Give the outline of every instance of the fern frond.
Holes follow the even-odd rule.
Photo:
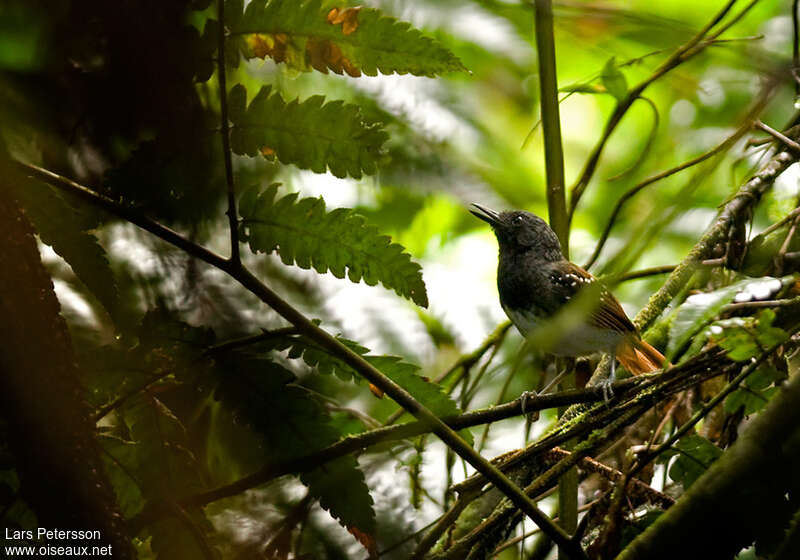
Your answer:
[[[441,386],[422,377],[419,373],[419,367],[397,356],[381,355],[369,355],[370,350],[354,341],[337,336],[338,340],[358,354],[388,377],[407,391],[419,402],[438,416],[443,418],[460,414],[461,410]],[[277,350],[281,351],[288,350],[288,357],[292,359],[301,359],[322,374],[333,374],[346,381],[352,380],[357,382],[360,378],[359,374],[341,360],[302,336],[288,335],[269,338],[258,344],[259,351]],[[472,444],[472,437],[468,430],[461,430],[461,435]]]
[[[382,154],[381,147],[388,138],[380,123],[365,121],[358,106],[340,101],[324,102],[324,96],[315,95],[300,103],[296,99],[287,104],[279,93],[272,93],[270,86],[263,87],[246,109],[246,92],[244,86],[236,85],[230,92],[231,147],[234,152],[241,155],[276,157],[283,163],[290,164],[322,174],[328,169],[336,176],[342,178],[348,176],[361,179],[362,174],[374,174],[377,169],[376,165]]]
[[[272,184],[262,194],[257,194],[257,186],[242,194],[240,210],[242,216],[243,238],[247,239],[253,252],[278,252],[285,264],[295,264],[306,269],[313,267],[319,274],[329,270],[338,278],[344,278],[345,274],[356,284],[362,279],[370,286],[379,283],[423,307],[427,307],[428,301],[420,266],[413,262],[402,246],[391,242],[389,236],[381,235],[375,227],[365,223],[365,219],[349,209],[342,208],[327,212],[323,198],[299,198],[296,192],[277,199],[277,184]]]
[[[352,76],[398,73],[432,77],[446,72],[467,70],[460,60],[441,44],[405,22],[383,15],[379,10],[363,7],[324,9],[322,0],[255,0],[249,4],[240,18],[236,17],[231,25],[231,35],[245,57],[269,58],[307,72],[313,68],[325,73],[330,70],[338,74],[346,73]]]
[[[220,359],[215,374],[219,376],[215,396],[234,412],[235,417],[245,421],[263,438],[270,461],[286,460],[329,446],[344,436],[333,424],[324,408],[303,389],[294,384],[295,377],[292,373],[266,358],[245,352],[236,352],[231,356]],[[298,474],[299,478],[325,509],[345,527],[369,535],[374,534],[376,522],[372,499],[363,474],[353,456],[347,455]]]

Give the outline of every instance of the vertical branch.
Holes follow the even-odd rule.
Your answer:
[[[545,165],[547,180],[547,199],[550,225],[559,238],[564,256],[569,258],[569,224],[566,207],[563,153],[560,126],[552,9],[551,0],[535,0],[535,30],[540,80],[540,101],[545,153]]]
[[[793,0],[792,5],[792,15],[793,31],[792,42],[793,64],[792,73],[795,89],[795,104],[800,96],[800,81],[798,78],[798,69],[800,66],[800,38],[798,35],[800,24],[798,20],[798,0]]]
[[[539,66],[541,117],[543,128],[547,185],[547,196],[550,225],[558,236],[565,258],[569,259],[569,221],[566,204],[563,151],[561,135],[553,26],[552,0],[535,0],[535,31]],[[577,470],[573,468],[560,479],[559,486],[559,506],[560,516],[559,523],[566,532],[571,534],[575,531],[577,523],[577,499],[578,481]],[[560,546],[558,558],[563,559],[568,557],[569,552]]]
[[[218,76],[220,101],[221,135],[226,178],[228,207],[226,213],[229,221],[231,244],[230,260],[236,263],[240,262],[238,227],[235,194],[235,190],[230,143],[227,101],[227,92],[225,66],[225,43],[224,0],[218,0]]]

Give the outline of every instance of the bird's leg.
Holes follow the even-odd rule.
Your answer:
[[[564,377],[570,371],[569,368],[565,368],[558,373],[540,392],[540,394],[545,394],[553,387],[561,381]]]
[[[536,399],[540,395],[546,392],[553,384],[551,381],[544,389],[537,391],[525,391],[520,395],[521,409],[522,414],[528,414],[528,408],[531,401]],[[533,365],[534,369],[540,369],[542,378],[546,377],[546,372],[553,363],[543,368],[541,363],[535,356]],[[538,413],[535,418],[530,419],[534,420],[538,419]]]
[[[613,393],[612,386],[616,379],[615,374],[616,363],[616,359],[612,354],[611,359],[610,372],[609,376],[605,379],[599,382],[598,384],[602,389],[605,404],[609,402],[611,397],[613,397]]]

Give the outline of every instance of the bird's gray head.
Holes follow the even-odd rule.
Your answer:
[[[527,211],[512,211],[498,212],[477,204],[472,203],[470,212],[482,220],[490,224],[498,240],[501,253],[505,251],[516,253],[532,251],[538,256],[548,261],[556,261],[564,259],[559,241],[555,233],[543,219]]]

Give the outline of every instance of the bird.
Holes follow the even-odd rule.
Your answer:
[[[614,380],[616,360],[631,374],[636,375],[661,369],[665,364],[665,358],[658,350],[642,339],[637,329],[628,317],[617,299],[603,284],[587,271],[564,257],[558,237],[543,219],[529,212],[520,210],[498,212],[481,205],[472,203],[470,213],[491,225],[498,242],[499,256],[497,283],[501,306],[516,328],[526,337],[545,323],[584,290],[592,290],[593,306],[588,316],[559,335],[547,352],[556,356],[579,357],[601,352],[612,354],[611,376],[606,383],[606,388]]]

